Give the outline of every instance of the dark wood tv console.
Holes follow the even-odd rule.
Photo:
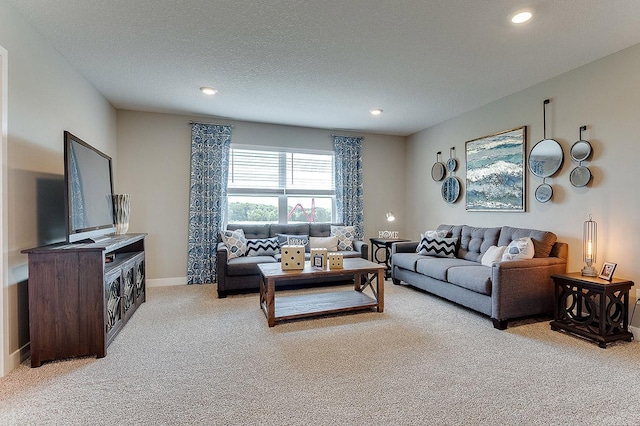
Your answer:
[[[145,278],[145,256],[144,241],[146,234],[124,234],[110,237],[103,241],[92,243],[61,243],[21,251],[28,254],[29,274],[28,285],[31,367],[39,367],[43,361],[89,355],[95,355],[99,358],[106,356],[106,349],[139,306],[146,301]]]

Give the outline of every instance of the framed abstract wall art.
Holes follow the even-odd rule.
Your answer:
[[[484,211],[525,212],[525,180],[526,126],[524,126],[475,139],[466,142],[466,211]]]

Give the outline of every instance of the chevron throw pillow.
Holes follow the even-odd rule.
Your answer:
[[[270,256],[275,255],[279,253],[279,245],[277,236],[272,238],[260,239],[247,239],[247,256]]]
[[[419,245],[419,249],[418,254],[439,257],[455,258],[456,256],[458,238],[431,238],[424,236]]]
[[[420,234],[420,242],[416,248],[416,253],[421,254],[425,254],[419,252],[426,250],[427,240],[432,240],[438,238],[443,238],[447,236],[447,231],[428,230],[424,232],[426,233]]]

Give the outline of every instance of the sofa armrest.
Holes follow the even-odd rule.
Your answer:
[[[553,282],[551,278],[551,274],[560,274],[566,272],[566,259],[551,257],[547,258],[536,258],[525,260],[501,262],[492,264],[492,319],[497,320],[506,320],[543,312],[549,313],[553,312]]]
[[[224,243],[218,243],[216,254],[216,273],[217,289],[219,297],[224,297],[224,292],[226,289],[225,287],[226,269],[228,258],[228,249]]]
[[[360,256],[364,259],[368,259],[369,249],[368,245],[366,242],[358,240],[354,240],[353,243],[354,250],[360,252]]]
[[[417,241],[413,241],[411,242],[397,242],[392,244],[391,251],[391,255],[395,254],[396,253],[415,253],[418,245],[420,243]]]

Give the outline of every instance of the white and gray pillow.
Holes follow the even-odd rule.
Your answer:
[[[337,249],[340,251],[353,251],[353,241],[356,237],[355,226],[345,226],[331,225],[331,236],[337,237],[338,239]]]
[[[233,231],[227,230],[221,232],[221,237],[223,241],[229,252],[228,258],[231,259],[239,257],[244,256],[247,250],[247,240],[242,229],[238,229]]]
[[[309,237],[308,235],[279,234],[277,234],[278,243],[280,248],[284,246],[297,245],[305,245],[305,252],[310,252]]]

